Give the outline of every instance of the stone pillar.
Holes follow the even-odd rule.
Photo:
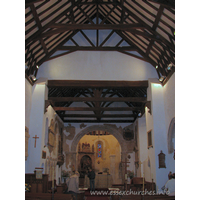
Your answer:
[[[66,156],[65,157],[66,168],[69,163],[70,165],[69,166],[71,169],[71,171],[76,170],[74,171],[78,170],[77,154],[77,153],[78,152],[65,152]]]
[[[124,163],[122,163],[122,168],[121,166],[122,173],[121,171],[122,177],[122,183],[126,182],[125,181],[125,168],[126,164]],[[121,152],[121,162],[125,162],[125,158],[127,157],[127,152]]]

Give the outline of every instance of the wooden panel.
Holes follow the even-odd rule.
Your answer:
[[[96,87],[96,88],[100,87],[107,88],[124,88],[143,87],[147,88],[148,86],[148,81],[104,81],[86,80],[48,80],[48,87],[69,87],[86,88],[92,88]]]
[[[27,183],[31,185],[31,193],[46,192],[48,191],[48,174],[43,174],[42,179],[36,179],[36,175],[33,173],[28,173],[30,174],[25,174],[25,183]]]

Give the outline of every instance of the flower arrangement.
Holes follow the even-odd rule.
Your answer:
[[[69,172],[65,171],[67,170],[62,170],[61,175],[63,177],[69,177]]]
[[[30,185],[26,183],[25,184],[25,192],[30,192],[31,185]]]

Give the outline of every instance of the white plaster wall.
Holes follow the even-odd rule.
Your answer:
[[[143,172],[144,174],[148,174],[144,172],[144,163],[144,162],[147,158],[148,154],[147,156],[147,145],[146,128],[146,121],[144,116],[140,118],[138,118],[138,131],[139,139],[138,143],[139,149],[139,162],[140,160],[139,171],[140,171],[137,175],[138,177],[142,177],[143,176]]]
[[[175,72],[164,87],[163,89],[164,91],[164,104],[165,112],[166,130],[167,130],[166,134],[168,135],[168,132],[171,120],[175,117]],[[174,153],[168,154],[168,151],[167,153],[167,157],[166,157],[168,165],[169,171],[171,171],[173,174],[175,171],[175,161],[173,157]]]
[[[149,78],[156,78],[158,77],[157,73],[155,69],[152,65],[148,63],[132,57],[122,54],[118,52],[103,52],[99,51],[95,52],[78,51],[73,53],[48,61],[42,64],[39,69],[37,74],[37,78],[42,77],[46,77],[49,79],[77,80],[128,80],[132,81],[141,80],[146,80]]]
[[[30,122],[31,104],[32,102],[32,85],[27,81],[29,80],[25,79],[25,126],[29,128]]]
[[[33,86],[32,95],[32,99],[31,110],[30,119],[29,136],[30,134],[29,143],[28,153],[29,155],[26,164],[26,168],[25,166],[26,173],[33,173],[35,168],[36,167],[40,167],[41,148],[42,142],[42,137],[43,125],[45,124],[43,121],[44,109],[44,105],[45,93],[46,85],[42,84],[36,84]],[[35,139],[33,138],[36,134],[39,138],[36,142],[36,147],[38,148],[34,148]]]
[[[146,166],[147,173],[146,171],[145,177],[147,180],[152,181],[152,178],[155,183],[156,181],[156,174],[155,157],[155,143],[154,134],[154,130],[153,115],[149,113],[149,110],[146,106],[145,108],[146,125],[146,142],[147,142],[147,131],[148,133],[151,129],[152,137],[152,146],[154,147],[147,148],[148,144],[149,143],[146,143],[147,154],[147,159],[146,161],[150,160],[150,168],[147,161]]]
[[[157,79],[154,83],[154,80],[151,84],[152,101],[151,103],[152,107],[153,123],[153,131],[155,155],[156,173],[156,181],[157,189],[161,190],[162,186],[164,186],[164,185],[168,179],[168,174],[169,170],[168,168],[167,157],[165,160],[166,168],[159,168],[159,164],[158,155],[162,151],[166,156],[167,152],[167,142],[166,131],[167,133],[165,122],[165,118],[164,99],[164,90],[162,86],[159,82],[156,83]]]
[[[171,121],[175,116],[175,72],[164,87],[163,86],[164,92],[164,100],[165,114],[166,124],[168,130]]]
[[[139,149],[140,163],[141,161],[142,165],[140,165],[140,170],[141,170],[138,176],[142,177],[144,172],[144,174],[145,180],[151,182],[153,178],[155,183],[156,179],[155,164],[155,153],[153,136],[153,117],[148,113],[148,109],[146,107],[145,115],[141,118],[138,119],[139,135]],[[152,142],[153,148],[149,148],[148,150],[147,136],[147,132],[150,130],[152,130]]]

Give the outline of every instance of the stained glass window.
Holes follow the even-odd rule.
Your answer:
[[[98,152],[97,150],[98,157],[102,157],[102,146],[99,142],[98,145]]]

